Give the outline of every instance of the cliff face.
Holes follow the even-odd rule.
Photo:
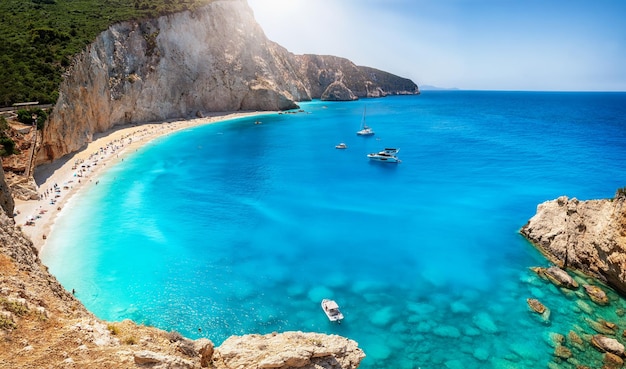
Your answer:
[[[155,328],[137,325],[129,321],[114,323],[102,321],[93,316],[72,294],[66,291],[41,263],[32,244],[6,215],[4,210],[0,207],[0,368],[107,368],[111,369],[144,368],[173,369],[206,367],[216,369],[253,368],[309,368],[356,369],[365,355],[354,341],[338,336],[313,333],[291,332],[261,336],[257,335],[230,338],[219,347],[215,347],[209,339],[188,340],[175,332],[166,332]],[[5,188],[3,172],[0,167],[0,188]],[[5,200],[4,192],[0,192],[0,200]]]
[[[245,0],[217,0],[196,11],[179,13],[141,22],[127,22],[115,25],[101,34],[89,48],[76,57],[64,78],[57,103],[45,129],[42,146],[37,159],[38,164],[51,161],[80,148],[97,133],[105,131],[115,125],[191,117],[214,111],[261,110],[284,110],[298,107],[296,102],[325,97],[330,100],[350,100],[359,97],[419,93],[417,86],[411,81],[377,70],[358,66],[343,58],[309,55],[297,56],[266,38]]]
[[[0,211],[5,213],[12,217],[14,209],[14,201],[11,195],[10,190],[5,180],[4,170],[2,170],[2,166],[0,164]]]
[[[574,198],[562,197],[539,205],[536,213],[520,231],[526,237],[532,242],[553,262],[558,265],[577,269],[603,281],[626,296],[626,196],[619,195],[613,200],[600,200],[580,201]]]

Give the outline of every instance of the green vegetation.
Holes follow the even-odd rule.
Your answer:
[[[6,133],[9,128],[9,124],[4,116],[0,116],[0,157],[5,157],[17,153],[16,147],[15,143]]]
[[[128,345],[133,345],[137,344],[138,341],[136,337],[133,336],[129,336],[125,338],[123,342]]]
[[[0,314],[0,330],[11,330],[16,328],[16,324],[15,323],[10,317]]]
[[[32,125],[36,120],[37,126],[37,130],[43,129],[46,119],[47,121],[48,113],[42,109],[38,108],[33,109],[26,109],[18,110],[17,115],[17,120],[22,123],[29,125]]]
[[[0,132],[2,132],[8,129],[9,127],[9,126],[8,122],[4,116],[0,116]]]
[[[622,198],[620,197],[625,197],[626,199],[626,187],[621,187],[623,188],[618,188],[618,190],[616,192],[615,199]]]
[[[16,148],[15,142],[13,140],[2,133],[0,133],[0,157],[6,157],[17,153]]]
[[[28,309],[26,305],[14,300],[10,300],[5,298],[0,298],[0,306],[5,310],[14,314],[17,316],[23,316],[27,314],[28,313]]]
[[[152,18],[185,10],[192,10],[213,0],[0,0],[0,106],[8,106],[20,102],[38,101],[43,104],[55,102],[58,97],[58,89],[64,70],[68,67],[73,56],[81,51],[100,33],[113,24],[127,20]]]
[[[109,324],[107,327],[107,328],[112,335],[117,335],[119,334],[119,330],[115,325]]]

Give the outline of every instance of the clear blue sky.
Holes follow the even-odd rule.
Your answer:
[[[296,54],[314,53],[346,57],[357,64],[377,68],[411,79],[419,85],[423,84],[464,89],[495,90],[604,91],[626,91],[626,0],[259,0],[248,0],[267,36]]]

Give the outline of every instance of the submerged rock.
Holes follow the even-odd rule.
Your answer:
[[[548,324],[550,320],[551,311],[537,299],[528,298],[527,301],[528,305],[532,311],[538,314],[542,322]]]
[[[608,335],[615,335],[618,327],[615,324],[602,319],[595,321],[589,319],[585,319],[585,320],[593,330],[599,333],[605,334]]]
[[[486,333],[497,333],[499,330],[497,326],[493,320],[490,315],[484,312],[482,312],[477,314],[473,317],[473,321],[476,326],[482,331]]]
[[[622,358],[614,354],[608,352],[604,354],[604,364],[603,369],[618,369],[623,367],[624,361]]]
[[[574,331],[570,331],[567,336],[569,344],[582,351],[583,349],[584,342],[580,336],[575,332]]]
[[[566,360],[572,357],[573,356],[571,350],[570,350],[566,347],[562,345],[558,345],[555,349],[554,354],[557,357],[561,359]]]

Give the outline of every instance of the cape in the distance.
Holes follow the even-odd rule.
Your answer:
[[[238,111],[272,111],[298,108],[298,102],[314,99],[335,100],[354,100],[360,97],[381,97],[389,95],[419,94],[419,87],[411,80],[372,68],[357,66],[347,59],[334,56],[308,55],[295,55],[268,39],[254,18],[252,10],[245,0],[226,1],[219,0],[193,11],[187,11],[141,22],[130,21],[114,25],[104,32],[82,53],[75,58],[61,85],[59,97],[44,131],[42,146],[37,157],[37,164],[49,162],[79,149],[96,134],[117,125],[197,117],[213,112]]]

